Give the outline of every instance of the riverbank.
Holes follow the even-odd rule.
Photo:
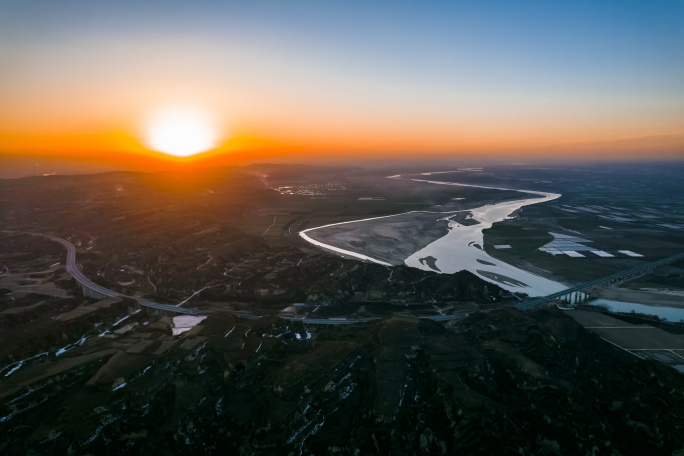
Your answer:
[[[645,303],[646,306],[661,306],[674,308],[678,308],[682,314],[682,318],[684,318],[684,297],[676,294],[660,293],[656,291],[633,290],[616,286],[612,286],[597,291],[596,295],[600,298],[613,301]]]

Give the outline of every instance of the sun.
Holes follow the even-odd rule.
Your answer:
[[[193,107],[173,107],[158,110],[151,115],[146,126],[146,134],[148,146],[156,151],[179,157],[188,157],[215,148],[217,144],[218,136],[212,117],[209,112]]]

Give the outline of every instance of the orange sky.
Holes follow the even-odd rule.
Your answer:
[[[0,6],[0,160],[16,157],[58,157],[113,164],[134,169],[149,169],[179,162],[231,164],[270,159],[300,161],[315,160],[494,157],[620,159],[683,159],[684,149],[684,6],[672,4],[655,6],[608,1],[599,7],[591,2],[560,1],[555,4],[515,6],[501,1],[495,10],[476,4],[458,6],[447,2],[431,9],[407,5],[392,7],[351,2],[348,6],[271,5],[267,8],[175,5],[159,9],[141,10],[134,1],[102,6],[76,0],[69,7],[19,2]],[[192,160],[176,160],[150,151],[146,121],[153,110],[178,103],[202,108],[215,116],[219,147]]]
[[[401,136],[377,137],[370,135],[350,138],[340,135],[338,143],[331,136],[290,144],[242,136],[225,141],[216,149],[191,157],[181,158],[149,150],[138,139],[123,133],[95,135],[46,135],[0,136],[0,161],[16,158],[58,158],[114,165],[134,170],[155,170],[185,164],[208,166],[231,165],[262,161],[291,161],[306,162],[331,160],[338,162],[348,160],[356,162],[383,159],[394,160],[426,159],[527,158],[552,158],[580,160],[618,160],[683,159],[684,136],[679,134],[611,139],[589,139],[585,141],[574,141],[574,137],[523,139],[504,135],[499,140],[473,137],[455,139],[406,134]]]

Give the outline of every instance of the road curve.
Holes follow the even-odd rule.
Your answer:
[[[70,241],[55,236],[43,235],[48,238],[63,245],[67,248],[67,256],[66,267],[69,274],[84,287],[86,287],[104,296],[113,297],[122,297],[136,300],[140,305],[145,307],[177,313],[181,314],[194,315],[198,314],[197,310],[178,307],[173,305],[161,304],[139,298],[129,296],[110,290],[95,283],[86,277],[78,267],[76,263],[76,250],[74,245]]]

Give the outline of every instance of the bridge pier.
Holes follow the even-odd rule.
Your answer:
[[[82,285],[81,287],[83,292],[83,296],[96,299],[103,299],[107,297],[107,296],[88,287]]]

